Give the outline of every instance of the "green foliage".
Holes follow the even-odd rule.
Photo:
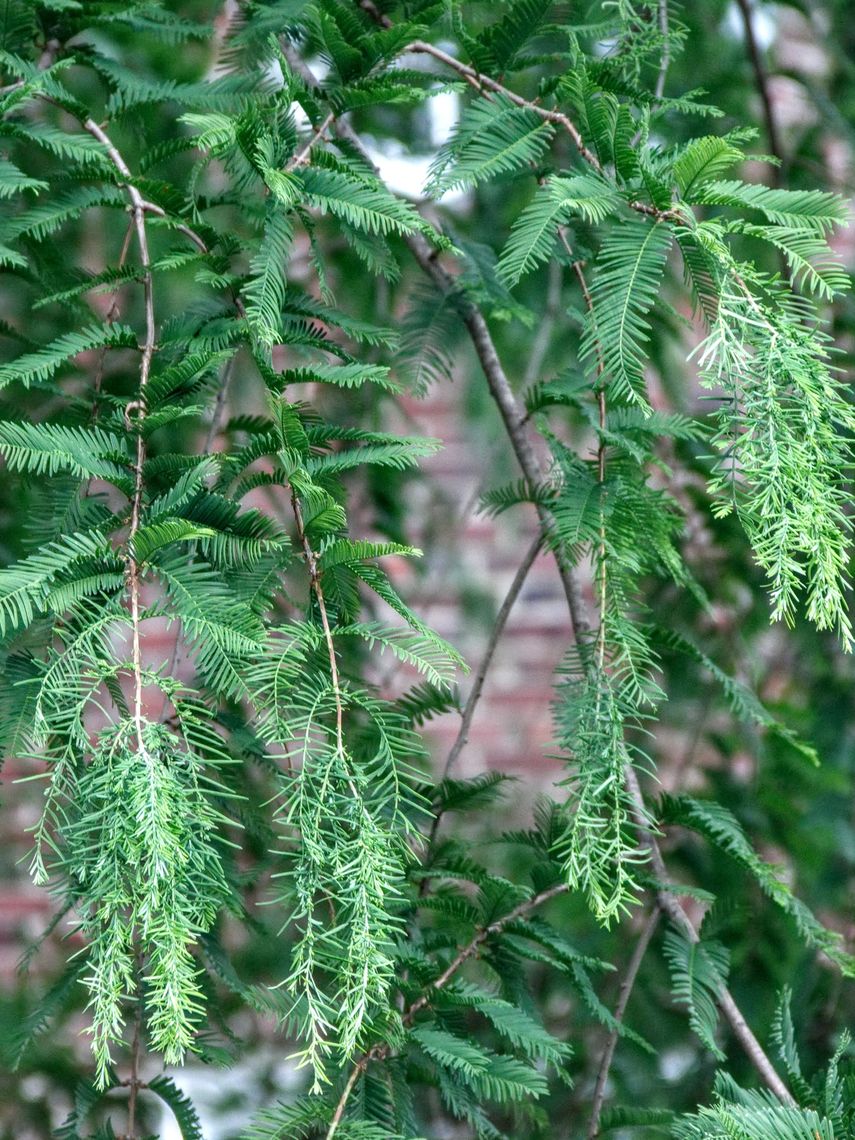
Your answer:
[[[429,1134],[544,1138],[576,1126],[595,1079],[599,1035],[608,1034],[592,1130],[672,1127],[674,1137],[833,1138],[855,1129],[852,1075],[841,1076],[845,1041],[820,1080],[806,1080],[786,999],[771,1028],[793,1098],[744,1088],[723,1071],[708,1105],[699,1082],[663,1109],[659,1084],[612,1063],[612,1049],[710,1056],[741,1076],[717,1014],[730,971],[757,967],[733,917],[747,900],[758,927],[787,926],[787,953],[757,955],[765,975],[806,961],[851,977],[851,948],[802,880],[769,861],[768,842],[797,844],[803,782],[837,793],[840,772],[813,775],[819,752],[796,731],[810,710],[760,700],[735,646],[716,634],[716,616],[751,579],[747,549],[769,583],[772,617],[793,626],[801,613],[848,649],[853,414],[827,315],[850,284],[834,245],[845,201],[814,185],[768,186],[741,177],[753,128],[693,135],[698,116],[721,114],[695,90],[670,98],[662,89],[697,13],[623,1],[598,5],[585,24],[575,7],[531,0],[505,4],[275,0],[234,5],[10,0],[1,6],[0,262],[5,268],[0,428],[3,479],[26,529],[0,520],[0,736],[32,795],[30,872],[69,918],[75,949],[59,978],[18,1012],[5,1051],[25,1077],[76,1000],[93,1058],[68,1060],[66,1107],[47,1125],[57,1137],[140,1135],[159,1101],[187,1140],[201,1138],[204,1122],[175,1077],[153,1067],[230,1059],[272,1033],[294,1063],[294,1096],[259,1110],[246,1136],[406,1140]],[[454,686],[466,663],[412,608],[398,560],[413,558],[403,487],[442,441],[394,430],[412,414],[407,400],[464,373],[463,336],[470,339],[520,466],[481,499],[494,516],[526,503],[561,571],[576,637],[559,671],[553,708],[562,790],[534,806],[533,822],[496,839],[509,779],[497,771],[431,780],[422,725],[463,712],[462,747],[484,675],[465,704]],[[713,681],[730,708],[699,728],[686,762],[696,793],[646,797],[676,718]],[[691,766],[701,743],[736,764],[761,736],[764,760],[789,782],[764,813],[739,803],[728,764]],[[398,194],[383,175],[392,142],[433,149],[422,199]],[[620,944],[644,895],[680,924],[624,956]],[[445,142],[433,143],[426,109],[441,95],[458,109]],[[645,1037],[625,1001],[638,968],[647,980]],[[615,1082],[636,1101],[596,1119]],[[702,415],[690,391],[693,367],[714,408]],[[616,1012],[602,980],[621,959]],[[823,873],[848,883],[850,851]],[[674,849],[690,882],[667,878]],[[719,576],[721,543],[737,552]]]
[[[694,1140],[701,1137],[748,1137],[752,1140],[778,1140],[785,1137],[789,1140],[830,1140],[847,1135],[851,1129],[854,1110],[851,1072],[840,1073],[841,1062],[849,1049],[851,1038],[844,1032],[825,1071],[818,1073],[810,1084],[804,1081],[799,1070],[798,1101],[784,1106],[767,1092],[742,1088],[726,1074],[719,1072],[715,1085],[715,1099],[713,1104],[674,1122],[671,1134],[679,1140]],[[795,1061],[795,1044],[790,1040],[784,1051],[791,1064]],[[848,1071],[852,1064],[844,1062]]]
[[[671,238],[666,226],[638,221],[615,227],[603,244],[592,281],[590,317],[583,338],[580,354],[590,371],[608,383],[617,400],[645,402],[643,365],[649,333],[646,318],[655,303],[660,287]]]
[[[715,1041],[715,1030],[718,1018],[716,1000],[721,987],[726,984],[729,961],[727,949],[717,942],[691,942],[674,931],[667,931],[663,949],[672,977],[672,990],[675,1000],[688,1007],[690,1025],[711,1053],[722,1061],[726,1057]]]
[[[534,112],[519,107],[504,97],[479,100],[468,107],[455,129],[454,134],[436,160],[426,192],[439,195],[450,189],[473,185],[488,179],[512,173],[537,163],[554,135],[553,129]],[[445,175],[445,167],[451,167],[453,172]]]

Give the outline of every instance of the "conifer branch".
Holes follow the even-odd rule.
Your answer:
[[[292,490],[291,500],[299,541],[303,551],[310,578],[310,588],[316,598],[328,657],[336,720],[335,730],[336,752],[339,759],[343,761],[345,756],[344,733],[343,723],[344,707],[336,651],[321,580],[321,573],[316,555],[307,536],[301,505],[296,491]],[[352,777],[348,772],[347,781],[355,802],[360,798]]]
[[[719,1004],[735,1035],[766,1084],[784,1104],[795,1103],[764,1050],[751,1030],[726,987],[720,987]],[[661,884],[672,884],[658,843],[648,824],[649,815],[637,775],[631,764],[626,764],[624,771],[628,794],[634,806],[637,828],[648,851],[654,872]],[[657,891],[657,904],[693,944],[699,941],[698,931],[667,886]],[[604,526],[600,524],[600,585],[599,594],[600,622],[597,640],[597,669],[602,672],[605,661],[605,601],[606,581],[605,574],[606,552]],[[597,393],[599,426],[601,434],[606,427],[605,385],[600,382]],[[587,308],[593,312],[590,294],[580,262],[573,262]],[[602,435],[597,457],[598,480],[602,486],[605,476],[605,444]],[[595,1110],[592,1124],[598,1126],[599,1111]],[[602,355],[599,355],[598,375],[602,375]],[[603,1079],[603,1088],[599,1090],[602,1098],[610,1057]],[[569,255],[570,249],[563,232],[562,239]]]
[[[133,471],[133,485],[130,520],[126,542],[126,568],[132,629],[133,714],[139,763],[147,758],[148,750],[145,739],[143,708],[143,668],[141,626],[141,567],[136,554],[135,542],[140,529],[144,490],[144,468],[146,457],[144,426],[147,410],[147,389],[156,342],[156,331],[151,260],[142,195],[133,184],[130,171],[118,150],[100,126],[90,118],[84,122],[84,128],[104,145],[115,167],[126,181],[124,185],[131,203],[133,221],[143,270],[142,281],[144,293],[145,333],[141,351],[137,397],[125,407],[125,423],[128,430],[136,432],[136,453]],[[131,1052],[131,1068],[128,1115],[128,1139],[136,1140],[136,1109],[139,1079],[142,1009],[138,992]],[[138,990],[140,985],[141,956],[138,945],[135,956]]]
[[[542,479],[542,471],[525,429],[525,417],[517,404],[485,320],[477,306],[456,288],[454,280],[440,264],[435,253],[421,235],[409,234],[405,239],[419,265],[438,287],[454,296],[488,382],[491,393],[498,407],[515,454],[526,478],[533,486]],[[790,1103],[790,1095],[745,1021],[728,991],[722,989],[721,1006],[734,1032],[767,1085],[785,1103]],[[337,743],[343,748],[341,722],[341,698],[335,654],[315,557],[304,537],[298,502],[294,495],[295,515],[318,604],[328,651],[337,710]],[[646,825],[646,808],[635,773],[628,768],[626,778],[638,815],[638,826],[648,845],[654,870],[667,875],[658,845]],[[577,640],[581,645],[588,628],[582,613],[581,596],[574,574],[559,558],[559,567]],[[692,941],[698,941],[697,931],[671,894],[664,890],[659,892],[659,904],[674,921],[678,913],[692,933]],[[486,928],[486,932],[465,948],[438,982],[442,986],[494,929]],[[334,1114],[328,1138],[333,1137],[356,1079],[349,1083]],[[637,203],[629,203],[632,207],[660,219],[672,217],[672,213]],[[136,213],[142,220],[145,209],[141,196],[135,191],[132,200]],[[538,508],[541,524],[548,535],[551,524],[546,509]],[[427,1004],[429,999],[423,996],[407,1013],[412,1016]],[[502,85],[489,81],[483,85],[504,95]],[[107,139],[107,149],[114,161],[121,158]],[[358,1064],[364,1069],[370,1058],[367,1053]],[[442,60],[457,68],[458,62],[448,57]],[[117,164],[119,171],[129,177],[127,168]],[[389,1047],[381,1047],[382,1055],[386,1056]],[[341,131],[341,124],[336,121],[336,129]],[[529,105],[523,99],[518,105]],[[560,113],[545,112],[549,116]]]
[[[546,122],[558,125],[568,134],[582,159],[598,173],[603,173],[602,165],[594,152],[587,147],[579,130],[570,118],[562,112],[543,107],[537,103],[527,99],[498,81],[477,71],[473,68],[426,41],[416,40],[407,45],[404,51],[428,55],[463,77],[468,82],[480,92],[484,90],[501,95],[517,106],[533,112]]]
[[[416,40],[409,43],[403,50],[404,55],[409,52],[428,55],[459,75],[479,93],[489,92],[500,95],[516,106],[535,114],[545,122],[559,126],[571,139],[580,157],[598,174],[603,175],[603,166],[596,154],[586,145],[579,129],[570,117],[563,112],[544,107],[537,102],[527,99],[498,81],[480,72],[432,44],[422,40]],[[636,199],[626,203],[632,210],[653,218],[678,222],[682,220],[679,210],[661,208]],[[394,26],[388,17],[382,16],[372,0],[360,0],[360,6],[379,23],[384,27],[390,28]]]
[[[479,307],[467,296],[460,291],[453,277],[438,261],[437,253],[421,234],[407,234],[404,240],[418,265],[440,291],[453,297],[474,347],[492,395],[499,410],[523,475],[533,487],[542,477],[540,465],[527,433],[527,416],[518,403],[497,351],[486,321]],[[575,639],[581,644],[587,641],[590,632],[580,588],[573,574],[558,554],[558,569],[570,613]],[[313,88],[317,89],[317,79],[288,43],[279,42],[291,68]],[[362,142],[346,123],[337,118],[333,124],[337,134],[347,141],[376,172],[376,167]],[[543,534],[548,537],[552,526],[547,511],[538,505],[536,509]],[[370,3],[369,13],[381,17],[376,7]],[[392,26],[384,15],[383,26]]]
[[[596,461],[601,503],[600,507],[599,548],[597,556],[598,576],[598,597],[599,619],[596,650],[597,669],[601,676],[605,668],[606,630],[607,552],[603,497],[606,471],[606,452],[605,433],[607,421],[605,366],[601,342],[598,335],[596,341],[597,364],[596,369],[596,394],[599,434]],[[559,229],[559,235],[566,252],[571,259],[573,270],[579,283],[587,311],[595,325],[595,310],[582,263],[573,253],[567,238],[566,229],[562,225]]]
[[[460,948],[450,963],[434,981],[430,983],[423,994],[412,1002],[403,1013],[401,1020],[405,1027],[412,1025],[417,1015],[430,1005],[432,995],[446,987],[466,962],[477,956],[483,944],[490,938],[499,934],[513,922],[525,917],[552,899],[568,892],[568,883],[561,882],[536,894],[520,903],[498,919],[476,931],[471,940]],[[354,1065],[334,1111],[325,1140],[332,1140],[341,1122],[350,1097],[359,1078],[372,1060],[381,1060],[390,1055],[393,1047],[385,1042],[371,1046]]]
[[[766,1084],[783,1103],[794,1103],[791,1095],[751,1030],[726,987],[722,987],[719,996],[719,1004],[735,1035]],[[635,809],[636,825],[649,853],[652,867],[657,878],[663,885],[671,883],[660,847],[648,824],[649,815],[637,775],[631,765],[625,765],[625,778],[629,795]],[[700,941],[697,930],[670,890],[664,887],[657,892],[657,904],[692,943]],[[603,670],[605,651],[605,572],[601,568],[600,591],[600,623],[597,642],[597,661],[599,671]],[[590,294],[580,262],[574,260],[573,264],[588,310],[593,312]],[[606,427],[605,388],[601,382],[597,394],[600,432]],[[605,476],[605,447],[602,435],[597,460],[598,475],[601,485]],[[605,566],[605,535],[601,523],[600,538],[600,565]],[[595,1111],[592,1124],[598,1126],[599,1111]],[[561,236],[568,254],[572,253],[562,232]],[[602,355],[599,356],[598,374],[602,376]],[[606,1077],[610,1058],[605,1070]]]
[[[467,961],[477,955],[482,945],[491,937],[500,933],[513,922],[528,915],[552,899],[568,892],[569,888],[566,883],[561,882],[543,890],[530,898],[521,902],[500,918],[478,930],[469,943],[460,949],[449,965],[421,996],[410,1005],[404,1016],[405,1024],[410,1024],[418,1013],[430,1004],[432,994],[444,988]]]
[[[0,367],[0,382],[31,392],[0,421],[0,448],[10,471],[35,475],[32,502],[45,541],[3,572],[0,607],[5,680],[34,699],[0,724],[18,754],[44,758],[49,784],[36,840],[35,878],[57,870],[78,913],[92,973],[74,966],[63,984],[89,989],[97,1093],[112,1081],[112,1046],[129,1062],[126,1140],[136,1140],[144,1046],[178,1064],[216,1008],[193,951],[225,907],[245,897],[247,875],[219,850],[236,820],[225,802],[260,775],[285,792],[269,820],[239,806],[240,820],[288,834],[279,901],[296,938],[283,986],[315,1085],[280,1111],[279,1134],[414,1131],[396,1071],[378,1101],[369,1062],[392,1058],[404,1081],[434,1085],[449,1111],[488,1133],[487,1107],[549,1094],[542,1064],[560,1066],[569,1052],[513,994],[487,992],[466,964],[558,962],[591,1009],[600,1013],[584,959],[545,920],[521,921],[540,903],[582,885],[596,917],[607,923],[636,903],[648,881],[655,904],[629,960],[596,1076],[589,1137],[598,1133],[621,1025],[659,915],[676,927],[666,938],[675,996],[688,1005],[691,1026],[718,1057],[716,1003],[772,1096],[757,1093],[770,1113],[787,1112],[804,1087],[788,1056],[782,1081],[726,987],[727,953],[684,908],[640,781],[646,757],[638,740],[664,695],[645,606],[648,573],[692,588],[680,545],[681,503],[650,475],[660,439],[697,440],[695,422],[648,408],[644,373],[664,324],[653,319],[672,244],[680,247],[692,295],[710,334],[699,349],[701,385],[725,390],[714,443],[723,455],[710,486],[722,512],[735,508],[772,583],[777,616],[791,617],[805,585],[808,617],[849,637],[847,478],[855,420],[830,369],[817,306],[846,286],[825,238],[844,212],[835,195],[722,180],[741,157],[744,131],[648,146],[650,115],[697,108],[693,95],[664,99],[666,72],[683,36],[664,0],[614,13],[615,51],[588,64],[575,26],[548,57],[531,45],[552,12],[541,0],[514,0],[497,18],[452,14],[450,46],[378,0],[324,0],[287,16],[286,67],[269,37],[277,19],[254,5],[220,13],[218,64],[198,82],[156,73],[164,53],[103,51],[116,19],[163,44],[207,31],[160,5],[121,5],[107,14],[79,4],[36,17],[14,2],[0,22],[7,95],[0,194],[11,205],[1,258],[42,292],[50,338],[10,329],[26,350]],[[293,383],[399,388],[371,350],[362,364],[353,345],[392,343],[373,320],[336,312],[325,262],[340,241],[385,283],[399,272],[395,237],[402,237],[424,275],[438,321],[415,296],[408,319],[425,337],[428,372],[443,373],[435,335],[460,315],[523,477],[487,497],[499,508],[533,501],[540,530],[503,599],[445,764],[448,776],[465,744],[510,612],[541,546],[554,550],[576,638],[558,689],[557,727],[572,763],[570,803],[537,808],[534,829],[505,837],[563,862],[566,880],[528,899],[453,842],[438,847],[417,894],[442,875],[442,887],[423,900],[403,890],[426,803],[418,723],[446,708],[456,653],[408,607],[376,560],[411,548],[350,538],[342,473],[371,463],[402,468],[433,445],[344,422],[285,394]],[[438,79],[474,93],[432,167],[432,189],[543,172],[500,257],[463,233],[458,264],[447,240],[366,168],[369,157],[348,116],[390,102],[398,113],[433,97]],[[811,945],[836,955],[835,937],[774,876],[720,804],[663,801],[662,819],[690,824],[750,869]],[[490,325],[528,313],[509,292],[522,275],[548,262],[546,307],[519,384],[506,373]],[[343,637],[392,652],[426,678],[394,702],[341,672]],[[124,237],[119,258],[98,272],[58,259],[49,238],[94,211]],[[585,302],[578,365],[541,377],[565,282],[562,242]],[[110,120],[150,105],[177,107],[198,141],[190,172],[187,133],[159,129],[177,116],[158,112],[140,133],[139,176],[113,141]],[[435,793],[444,810],[480,810],[498,795],[499,773],[446,782]],[[178,628],[167,677],[152,674],[144,634],[155,614]],[[256,416],[229,386],[246,344],[270,411]],[[178,270],[191,294],[156,327],[153,275]],[[791,289],[742,257],[743,236],[777,247],[790,269]],[[121,283],[143,285],[145,332],[118,323]],[[301,563],[308,579],[296,620],[280,622],[277,599]],[[408,628],[361,620],[363,582],[398,613]],[[67,329],[90,291],[113,292],[103,322]],[[469,1008],[502,1040],[501,1051],[459,1031]],[[306,251],[320,288],[304,288],[292,273],[296,248]],[[757,81],[766,84],[746,0],[739,0]],[[79,99],[106,87],[108,120],[96,122]],[[107,362],[110,349],[136,350],[137,380]],[[200,684],[179,685],[179,644],[195,659]],[[510,76],[539,68],[535,97],[519,95]],[[319,85],[299,53],[313,50],[330,65]],[[589,557],[594,630],[584,611],[581,569]],[[64,87],[64,67],[91,68],[91,82]],[[143,703],[157,686],[165,698],[158,724]],[[567,420],[586,439],[584,455],[565,444]],[[538,430],[553,407],[567,409],[558,431]],[[331,1059],[338,1071],[337,1092],[320,1095]],[[42,1003],[36,1033],[68,990]],[[577,220],[591,275],[573,252]],[[418,73],[405,66],[408,51],[431,61]],[[278,500],[266,511],[246,501],[257,492]],[[235,405],[234,429],[220,440],[223,415]],[[427,938],[406,944],[407,917]],[[154,226],[173,237],[161,257]],[[228,233],[208,215],[231,211]],[[266,80],[282,60],[285,87]],[[125,264],[136,240],[142,268]],[[559,83],[553,62],[575,67]],[[292,98],[310,122],[295,126]],[[647,67],[655,93],[638,90]],[[24,413],[44,396],[34,423]],[[243,772],[252,756],[267,770]]]

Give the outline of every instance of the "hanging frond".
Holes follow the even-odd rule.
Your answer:
[[[618,400],[636,402],[645,408],[647,404],[644,371],[647,347],[651,335],[648,317],[658,298],[672,236],[667,225],[639,220],[626,222],[612,229],[599,251],[591,284],[591,310],[586,321],[580,355],[591,374],[601,375]]]
[[[687,1007],[691,1027],[710,1052],[720,1060],[724,1060],[724,1054],[714,1038],[718,1020],[717,1000],[720,991],[726,984],[729,965],[729,956],[725,947],[718,943],[710,941],[690,942],[678,931],[670,930],[665,934],[663,949],[671,974],[674,999]]]

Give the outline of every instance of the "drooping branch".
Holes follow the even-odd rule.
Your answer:
[[[485,318],[477,304],[457,286],[455,279],[440,263],[438,254],[420,234],[411,234],[404,239],[419,266],[438,288],[453,295],[484,374],[491,395],[499,411],[512,448],[525,478],[533,487],[543,481],[544,473],[528,434],[526,420],[503,366]],[[766,1085],[786,1105],[794,1101],[727,990],[723,989],[719,996],[720,1005],[735,1035]],[[589,654],[591,629],[584,612],[581,589],[574,571],[565,562],[559,549],[553,545],[574,633],[584,663]],[[657,896],[659,905],[681,929],[691,928],[694,942],[699,939],[696,929],[673,895],[663,889]],[[644,797],[634,771],[628,766],[626,777],[628,788],[639,822],[648,818]],[[651,853],[651,862],[659,878],[658,867],[662,870],[661,882],[669,882],[660,848],[646,824],[638,828]],[[364,146],[349,126],[336,119],[333,127],[339,136],[346,139],[376,169]],[[317,80],[288,44],[283,49],[290,65],[313,87],[317,88]],[[552,533],[552,523],[547,509],[538,506],[538,516],[545,540],[548,544]],[[642,213],[652,213],[661,219],[672,216],[667,212],[644,209]],[[344,1103],[338,1106],[343,1114]]]
[[[599,545],[597,553],[598,578],[597,587],[599,619],[596,649],[596,664],[598,672],[602,674],[605,668],[606,634],[607,553],[603,497],[605,488],[606,460],[606,449],[605,434],[607,422],[607,400],[605,374],[605,365],[602,346],[598,337],[595,393],[596,397],[599,434],[597,453],[597,480],[599,485],[600,503]],[[572,252],[564,227],[560,227],[559,234],[563,245],[572,262],[572,267],[579,283],[587,311],[593,322],[595,310],[582,263]]]
[[[292,490],[291,501],[297,529],[298,539],[302,548],[310,578],[311,589],[316,599],[321,620],[330,669],[330,674],[336,713],[336,753],[341,758],[344,753],[343,724],[343,702],[339,676],[337,657],[326,605],[317,558],[307,536],[300,502],[296,492]],[[351,787],[355,794],[355,790],[351,782]]]
[[[141,636],[141,567],[135,552],[135,540],[140,528],[144,488],[144,469],[146,457],[144,426],[147,410],[147,389],[156,341],[156,330],[151,262],[142,197],[132,182],[130,171],[119,152],[101,127],[90,118],[84,122],[84,128],[104,146],[113,164],[125,180],[124,188],[129,197],[143,272],[142,281],[144,293],[145,330],[141,353],[137,397],[125,407],[125,420],[128,430],[135,429],[136,441],[130,520],[127,534],[125,559],[132,629],[133,715],[138,754],[141,760],[146,754],[143,709],[143,668]],[[141,1032],[142,1012],[138,993],[131,1050],[131,1073],[129,1081],[128,1122],[127,1140],[135,1140],[137,1098],[140,1086]],[[143,972],[138,950],[135,958],[138,978]]]

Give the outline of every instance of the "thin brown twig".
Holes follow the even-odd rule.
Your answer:
[[[770,153],[778,160],[779,164],[773,167],[772,176],[775,183],[779,185],[781,178],[781,165],[785,158],[772,97],[769,87],[769,76],[762,58],[754,27],[752,8],[749,0],[737,0],[743,23],[747,50],[755,78],[755,85],[761,102]]]
[[[144,489],[143,471],[146,455],[146,448],[143,427],[146,414],[146,392],[156,340],[151,263],[142,196],[133,184],[131,173],[120,153],[102,128],[89,117],[84,122],[84,128],[104,146],[113,164],[125,180],[124,186],[130,200],[143,272],[145,320],[145,337],[142,345],[137,396],[125,409],[126,424],[130,429],[132,412],[137,439],[130,521],[127,540],[127,572],[132,628],[132,663],[134,684],[133,711],[138,750],[141,756],[146,754],[143,723],[143,674],[140,630],[141,618],[140,587],[141,569],[134,552],[134,541],[139,530]]]
[[[336,712],[336,747],[338,756],[344,755],[343,724],[343,704],[336,653],[321,580],[321,576],[316,556],[307,535],[300,502],[296,492],[292,490],[291,499],[297,530],[298,538],[302,547],[310,578],[311,588],[315,595],[321,620],[328,657]]]
[[[480,72],[426,41],[416,40],[407,45],[404,51],[428,55],[482,89],[498,94],[518,106],[536,113],[544,121],[560,126],[571,138],[580,156],[598,173],[602,173],[602,165],[596,155],[585,144],[579,130],[570,118],[562,112],[544,107],[518,94],[503,84]]]
[[[670,51],[669,17],[668,12],[668,0],[659,0],[657,13],[660,33],[663,38],[663,51],[654,92],[656,100],[660,100],[663,95],[671,58]]]
[[[141,1003],[138,997],[134,1023],[134,1030],[131,1048],[131,1063],[130,1078],[128,1084],[129,1089],[128,1106],[128,1127],[127,1136],[128,1140],[136,1140],[136,1120],[137,1100],[141,1083],[139,1077],[140,1065],[142,1009]]]
[[[336,719],[336,755],[344,763],[345,753],[343,721],[344,703],[334,641],[321,580],[321,574],[316,555],[307,536],[300,500],[296,492],[292,489],[291,500],[298,536],[309,572],[311,589],[317,601],[328,656]],[[355,801],[359,802],[361,798],[352,776],[348,774],[346,779]]]
[[[592,1111],[587,1135],[588,1140],[592,1140],[599,1135],[599,1125],[605,1098],[606,1088],[611,1066],[626,1010],[638,973],[651,941],[661,914],[660,908],[656,904],[648,915],[635,946],[619,988],[619,994],[614,1013],[614,1022],[601,1058],[596,1080],[592,1103]]]
[[[316,128],[308,141],[288,162],[285,167],[285,172],[290,172],[307,162],[311,151],[324,136],[336,118],[336,112],[331,110],[320,125]]]
[[[443,778],[447,777],[457,761],[468,740],[468,735],[475,712],[482,693],[484,684],[499,642],[513,607],[522,589],[529,572],[542,546],[542,534],[539,533],[527,551],[512,581],[494,622],[484,654],[474,677],[472,686],[464,708],[458,734],[448,754],[443,771]],[[431,839],[435,836],[436,822],[431,832]]]
[[[202,237],[191,227],[184,223],[177,223],[162,207],[144,198],[141,204],[144,211],[158,217],[169,220],[171,228],[181,233],[197,247],[201,253],[209,253],[209,247]]]
[[[598,337],[596,341],[597,356],[596,375],[596,390],[599,436],[597,451],[597,478],[601,502],[600,509],[599,543],[597,554],[598,580],[598,623],[596,658],[598,673],[602,674],[605,668],[606,632],[607,569],[605,519],[603,498],[605,485],[606,447],[604,435],[607,423],[605,364],[602,347]],[[567,237],[566,230],[562,225],[559,229],[560,239],[568,255],[572,260],[572,267],[579,283],[587,311],[596,329],[594,305],[581,260],[575,258]]]
[[[39,71],[48,70],[56,60],[59,53],[63,45],[57,38],[52,38],[47,41],[36,65]]]

